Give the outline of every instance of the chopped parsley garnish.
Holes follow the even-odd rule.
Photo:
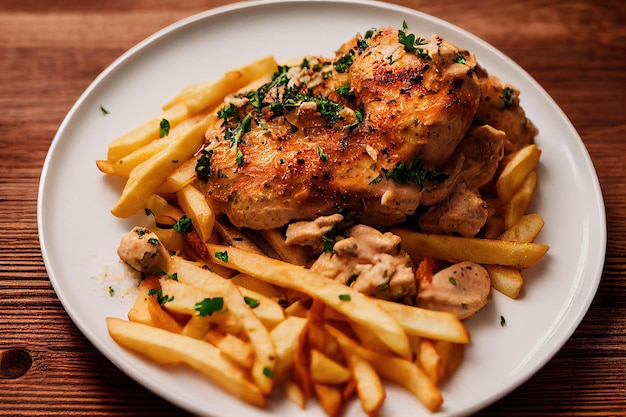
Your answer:
[[[274,375],[273,374],[272,370],[268,367],[264,367],[262,371],[264,376],[265,375],[268,378],[273,378]]]
[[[161,289],[154,289],[154,288],[149,290],[148,295],[151,296],[156,296],[158,301],[160,305],[165,305],[166,303],[174,300],[174,296],[169,297],[171,296],[165,295],[163,294]]]
[[[206,180],[212,176],[212,172],[210,166],[210,158],[213,152],[214,151],[207,151],[203,149],[200,156],[197,160],[195,170],[199,178],[203,180]]]
[[[338,296],[340,300],[345,301],[350,301],[351,299],[351,298],[350,294],[341,294]]]
[[[184,215],[179,219],[177,220],[173,227],[174,230],[182,235],[190,231],[193,227],[191,219],[185,215]]]
[[[155,246],[159,246],[160,244],[160,240],[159,242],[158,238],[149,238],[147,242]]]
[[[513,101],[515,96],[515,92],[512,88],[508,87],[505,87],[502,91],[500,98],[504,103],[505,104],[505,108],[510,108],[510,107],[513,103]]]
[[[503,327],[507,326],[506,325],[506,321],[504,317],[505,316],[500,316],[500,325]]]
[[[241,150],[239,150],[237,151],[236,160],[237,164],[240,166],[244,163],[243,154]]]
[[[423,161],[420,155],[418,153],[410,165],[402,162],[397,164],[393,169],[389,170],[382,169],[386,177],[393,180],[398,183],[413,183],[422,188],[425,180],[433,183],[440,183],[444,181],[448,178],[448,174],[443,172],[430,169],[423,169]]]
[[[113,287],[109,286],[108,288],[109,294],[112,298],[115,294],[115,291]]]
[[[340,73],[345,73],[349,69],[353,62],[354,58],[354,51],[350,49],[349,53],[345,54],[334,63],[335,70]]]
[[[170,124],[168,120],[164,118],[160,121],[160,137],[162,138],[168,135],[170,131]]]
[[[196,303],[194,307],[195,309],[201,317],[210,316],[214,313],[221,311],[223,308],[224,303],[222,297],[215,297],[213,298],[205,298],[201,301]]]
[[[234,105],[235,104],[231,104],[227,107],[224,107],[217,112],[218,117],[223,118],[221,119],[227,120],[228,118],[233,116],[237,114],[237,111]]]
[[[343,85],[336,88],[336,92],[340,95],[346,98],[352,98],[356,97],[354,92],[351,88],[349,83],[347,83]]]
[[[103,115],[108,115],[109,113],[109,111],[102,105],[100,105],[100,109]]]
[[[454,60],[455,63],[465,64],[466,62],[466,60],[462,53],[460,51],[456,53],[458,54]]]
[[[143,237],[144,235],[148,233],[148,230],[144,228],[136,228],[134,231],[139,237]]]
[[[252,114],[247,114],[241,122],[234,128],[226,128],[224,135],[224,138],[230,142],[230,147],[234,146],[237,147],[239,142],[245,133],[249,131],[251,126]]]
[[[244,296],[244,301],[253,309],[259,306],[260,302],[257,300],[250,297]]]
[[[423,59],[431,59],[428,53],[428,51],[423,48],[419,48],[419,46],[427,45],[430,41],[420,37],[417,37],[413,34],[407,34],[405,30],[409,27],[404,20],[403,22],[402,29],[398,31],[398,42],[402,44],[406,52],[416,53],[416,55]]]
[[[456,278],[450,277],[449,280],[450,283],[455,286],[457,285],[457,281],[454,279]]]
[[[359,39],[357,42],[357,48],[359,52],[359,53],[363,53],[365,49],[369,46],[366,40],[362,39]]]
[[[222,251],[224,252],[215,252],[215,258],[225,263],[229,262],[228,261],[228,252],[226,251]]]
[[[326,162],[329,158],[328,153],[327,155],[319,145],[317,148],[317,153],[321,161]]]

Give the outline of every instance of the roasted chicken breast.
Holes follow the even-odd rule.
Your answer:
[[[385,226],[401,222],[419,206],[424,183],[437,183],[446,176],[434,169],[450,157],[470,127],[480,102],[480,86],[475,74],[476,61],[473,55],[435,36],[427,41],[403,29],[383,28],[353,39],[341,46],[334,58],[305,57],[299,65],[279,67],[272,80],[258,87],[229,97],[218,114],[224,121],[206,132],[206,146],[201,157],[205,164],[197,184],[206,192],[207,199],[217,212],[225,213],[235,226],[262,229],[276,228],[295,220],[311,219],[347,208],[359,214],[362,222],[377,226]]]

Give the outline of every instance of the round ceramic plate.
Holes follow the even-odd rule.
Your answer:
[[[435,33],[476,54],[478,61],[488,70],[521,90],[522,106],[540,131],[536,141],[543,152],[538,170],[539,184],[531,209],[542,214],[546,224],[538,240],[552,246],[545,258],[526,273],[523,295],[515,302],[496,292],[486,308],[466,322],[473,338],[460,370],[442,387],[445,403],[436,416],[454,416],[472,413],[506,395],[540,369],[564,344],[585,315],[599,283],[607,243],[603,201],[595,171],[583,143],[562,111],[538,84],[509,58],[474,36],[450,24],[417,11],[375,1],[264,1],[235,4],[192,16],[158,32],[121,56],[90,85],[68,114],[53,141],[42,173],[38,205],[39,234],[44,258],[51,282],[69,315],[83,333],[117,367],[155,393],[194,414],[217,416],[324,416],[322,409],[313,401],[302,411],[278,392],[265,410],[251,407],[226,394],[199,375],[183,367],[163,368],[121,348],[107,335],[105,317],[124,317],[133,301],[132,286],[117,257],[116,249],[122,234],[137,224],[147,224],[144,214],[121,221],[110,214],[124,184],[97,171],[94,160],[106,158],[108,142],[159,113],[160,106],[186,85],[219,77],[223,72],[272,54],[279,61],[306,54],[332,55],[342,42],[373,27],[388,25],[400,28],[404,20],[412,30],[426,38]],[[398,387],[388,386],[388,397],[380,415],[430,415],[416,399]],[[362,415],[358,401],[349,402],[345,416]],[[101,105],[110,112],[104,115]]]

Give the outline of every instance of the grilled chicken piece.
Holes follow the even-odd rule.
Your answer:
[[[164,269],[163,267],[167,262],[168,255],[165,249],[161,244],[156,234],[143,227],[134,227],[133,229],[122,236],[117,252],[120,259],[136,270],[145,274],[149,274]]]
[[[519,100],[519,90],[503,82],[495,76],[489,75],[485,69],[479,66],[476,71],[482,92],[482,96],[479,107],[475,116],[475,123],[480,124],[487,124],[506,133],[505,150],[506,155],[514,152],[524,146],[533,143],[534,139],[538,132],[536,128],[526,116]]]
[[[365,294],[379,298],[391,300],[399,300],[412,303],[417,287],[410,257],[404,252],[400,250],[400,238],[392,233],[383,233],[369,226],[358,224],[349,229],[346,233],[346,238],[338,241],[333,247],[333,253],[325,252],[311,265],[311,270],[350,286],[354,289]]]
[[[470,262],[460,262],[429,276],[419,277],[419,285],[418,294],[415,305],[423,308],[454,313],[460,319],[468,318],[481,309],[487,302],[491,289],[491,283],[489,275],[485,268],[478,264]]]
[[[348,208],[359,215],[361,222],[376,226],[399,224],[419,206],[422,195],[422,182],[436,182],[441,179],[434,168],[448,159],[470,127],[480,101],[480,88],[475,74],[476,64],[474,56],[435,36],[426,41],[403,30],[383,28],[365,37],[358,36],[340,47],[334,59],[307,57],[298,67],[280,67],[272,80],[258,89],[231,97],[219,113],[225,122],[209,129],[206,134],[206,146],[201,157],[206,167],[196,185],[205,191],[210,204],[216,212],[225,213],[235,226],[260,230],[279,227],[292,221],[312,219]]]

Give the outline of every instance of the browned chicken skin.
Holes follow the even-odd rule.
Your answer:
[[[279,227],[291,221],[312,219],[348,208],[358,213],[363,223],[384,226],[400,223],[420,205],[423,182],[438,181],[435,167],[449,158],[470,127],[480,101],[480,89],[475,72],[475,57],[436,36],[427,41],[398,29],[382,28],[368,37],[357,36],[342,46],[333,60],[309,56],[299,66],[278,69],[273,81],[256,90],[230,98],[220,114],[225,123],[207,131],[205,152],[210,164],[199,184],[206,192],[208,200],[217,212],[225,213],[235,226],[262,229]]]

